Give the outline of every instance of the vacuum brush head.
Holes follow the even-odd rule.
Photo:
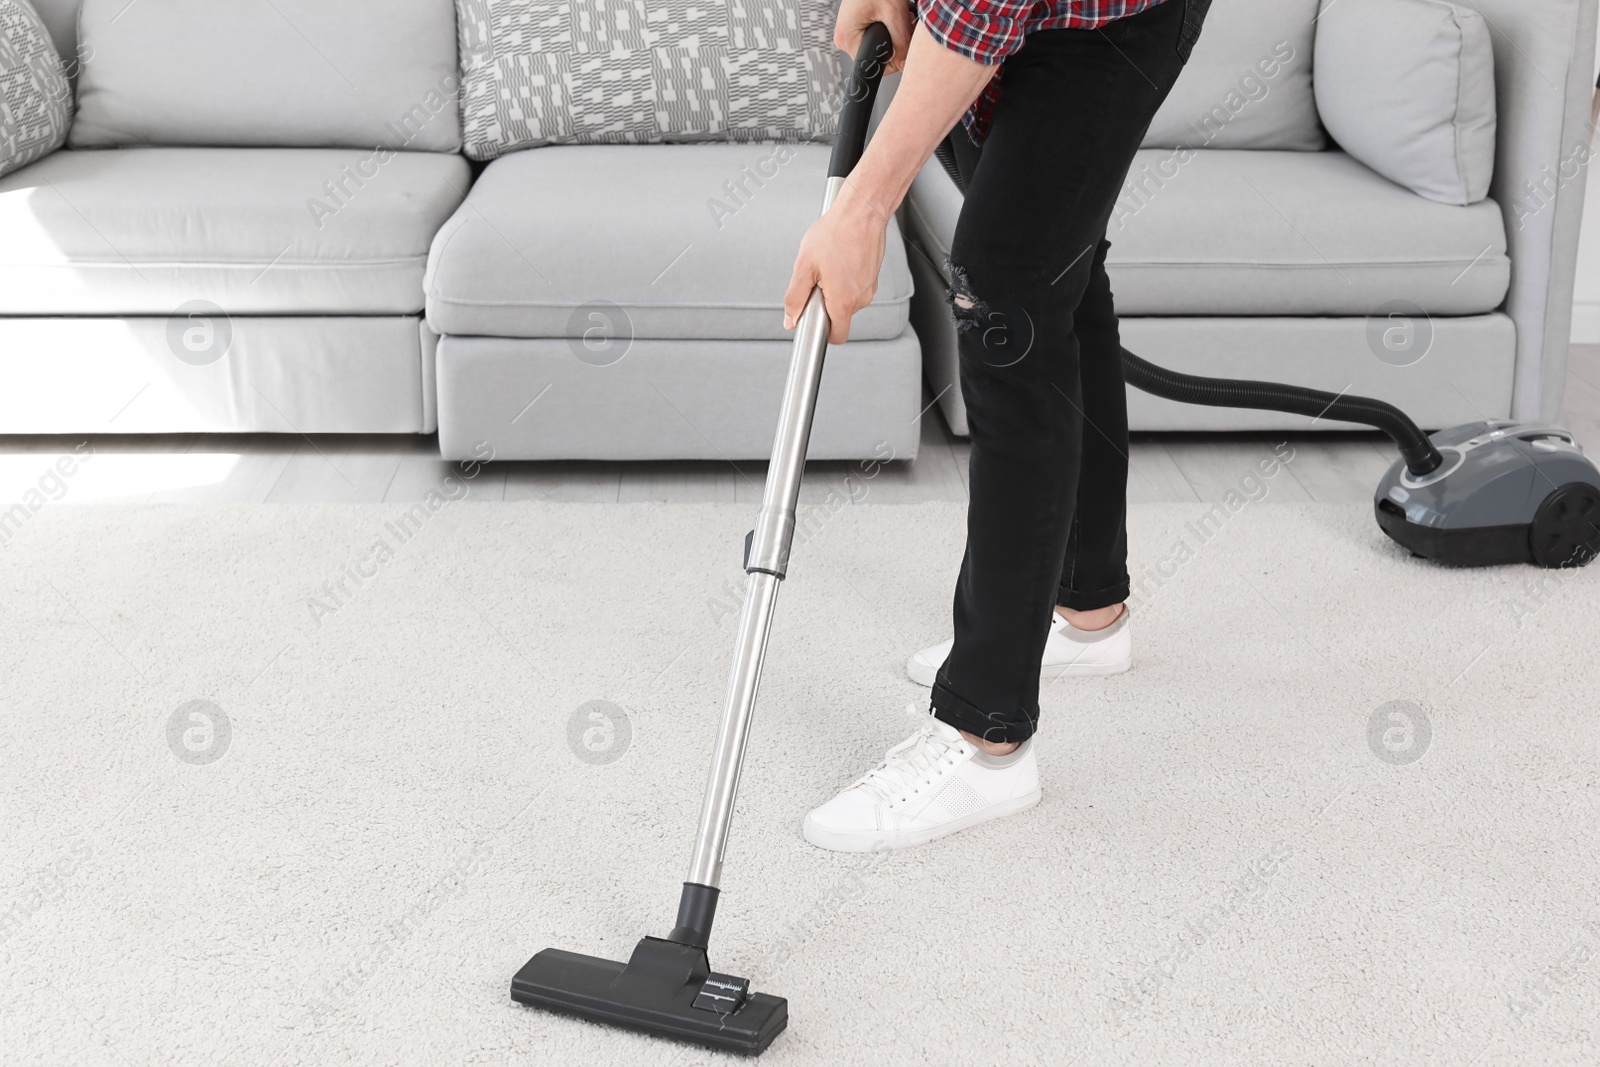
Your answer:
[[[639,942],[628,964],[549,948],[532,957],[513,978],[510,995],[517,1002],[720,1050],[751,1055],[760,1054],[787,1025],[786,999],[748,991],[748,980],[711,973],[704,949],[647,936]]]

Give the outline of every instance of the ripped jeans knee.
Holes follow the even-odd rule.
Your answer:
[[[957,334],[971,338],[971,350],[985,363],[996,368],[1012,367],[1028,355],[1035,341],[1035,322],[1024,306],[1006,297],[994,299],[979,296],[973,287],[968,269],[947,259],[946,266],[951,282],[946,295]]]
[[[952,318],[957,331],[963,333],[985,325],[988,319],[989,309],[987,303],[979,298],[973,288],[967,270],[947,259],[945,263],[951,282],[946,294],[946,299],[951,309]]]

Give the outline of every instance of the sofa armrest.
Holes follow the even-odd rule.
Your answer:
[[[1598,0],[1468,0],[1489,22],[1495,51],[1499,127],[1495,176],[1490,193],[1504,211],[1513,276],[1505,307],[1518,333],[1512,414],[1518,421],[1558,418],[1565,384],[1580,222],[1591,150],[1589,125]]]

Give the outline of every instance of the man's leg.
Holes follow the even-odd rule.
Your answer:
[[[1131,591],[1127,568],[1126,491],[1129,467],[1126,387],[1120,356],[1120,335],[1111,287],[1105,264],[1110,245],[1102,237],[1095,254],[1088,284],[1073,324],[1080,348],[1079,366],[1084,406],[1082,457],[1075,511],[1056,602],[1101,624],[1112,622],[1116,615],[1108,610],[1125,603]]]
[[[1086,521],[1108,493],[1119,502],[1124,487],[1100,465],[1079,475],[1097,420],[1115,418],[1106,361],[1120,361],[1102,326],[1112,312],[1107,283],[1101,292],[1105,227],[1129,163],[1185,55],[1184,21],[1196,31],[1207,0],[1171,0],[1100,30],[1036,32],[1007,62],[1001,100],[972,180],[952,251],[952,308],[960,327],[961,371],[973,436],[967,550],[955,598],[956,641],[934,684],[934,714],[863,778],[806,816],[805,839],[824,848],[858,851],[911,846],[1026,809],[1041,799],[1035,750],[1024,742],[1034,728],[1044,628],[1057,597],[1073,518],[1081,505]],[[1007,754],[979,738],[1017,743]]]
[[[1133,154],[1182,65],[1176,46],[1183,22],[1184,0],[1171,1],[1097,31],[1058,30],[1035,33],[1006,63],[1003,88],[979,162],[972,176],[951,252],[952,306],[959,332],[962,383],[972,435],[967,547],[954,600],[955,644],[935,683],[932,703],[938,720],[990,742],[1021,742],[1031,736],[1037,723],[1039,667],[1077,505],[1084,437],[1097,413],[1086,412],[1077,319],[1095,273],[1098,248]]]
[[[1129,464],[1126,388],[1120,357],[1121,342],[1110,282],[1104,265],[1110,244],[1103,237],[1097,247],[1088,284],[1073,323],[1080,347],[1079,374],[1086,408],[1095,414],[1085,418],[1078,494],[1056,601],[1058,612],[1083,629],[1099,629],[1115,621],[1131,590],[1127,569],[1126,492]],[[959,128],[948,138],[963,190],[970,184],[982,152]]]

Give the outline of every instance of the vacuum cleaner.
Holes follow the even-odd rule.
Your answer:
[[[1466,567],[1531,562],[1546,568],[1585,567],[1600,550],[1600,472],[1569,431],[1547,424],[1489,420],[1470,423],[1427,435],[1403,411],[1383,401],[1278,383],[1187,375],[1159,367],[1124,349],[1121,358],[1126,383],[1146,393],[1179,403],[1278,411],[1369,426],[1387,433],[1401,454],[1377,486],[1373,507],[1380,529],[1414,556]],[[966,191],[948,136],[934,153],[959,190]]]
[[[707,954],[734,805],[779,585],[786,577],[802,474],[830,328],[820,289],[813,289],[799,322],[757,525],[744,541],[748,584],[725,701],[687,879],[682,886],[676,923],[664,938],[644,936],[625,963],[549,947],[533,956],[513,977],[510,996],[520,1003],[735,1053],[760,1054],[787,1025],[787,1003],[782,997],[751,991],[749,980],[711,970]],[[1531,560],[1546,566],[1583,566],[1600,546],[1600,475],[1570,434],[1553,427],[1484,421],[1426,436],[1404,413],[1384,402],[1279,384],[1188,376],[1157,367],[1123,350],[1127,383],[1155,395],[1186,403],[1278,410],[1372,426],[1391,435],[1402,454],[1377,491],[1377,517],[1385,532],[1418,555],[1450,562],[1479,564]],[[849,78],[823,199],[825,211],[861,155],[881,73],[893,52],[888,31],[881,23],[866,30]],[[947,141],[937,156],[961,186]]]
[[[1402,411],[1383,401],[1276,383],[1188,376],[1154,365],[1123,349],[1121,355],[1126,382],[1146,393],[1183,403],[1280,411],[1365,425],[1384,431],[1401,453],[1377,486],[1373,507],[1380,529],[1415,556],[1455,566],[1480,566],[1531,562],[1549,568],[1585,566],[1600,552],[1600,473],[1570,432],[1552,425],[1492,420],[1469,423],[1427,435]]]
[[[687,880],[683,883],[676,924],[664,938],[644,936],[626,963],[550,948],[537,953],[514,976],[510,994],[517,1002],[726,1051],[753,1055],[761,1053],[787,1025],[787,1000],[750,990],[748,980],[710,970],[707,947],[717,904],[724,855],[779,583],[785,578],[796,518],[798,495],[831,324],[818,287],[812,291],[796,329],[790,368],[756,528],[745,538],[745,570],[749,575],[731,673]],[[860,158],[881,75],[893,53],[888,28],[876,22],[866,29],[848,80],[829,168],[823,206],[825,211]]]

